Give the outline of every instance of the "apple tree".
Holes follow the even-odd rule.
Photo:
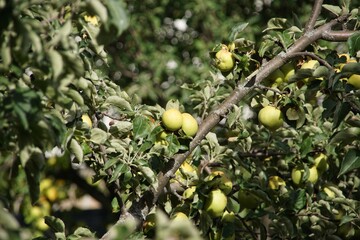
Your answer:
[[[203,70],[197,58],[187,72],[186,65],[179,67],[181,76],[188,79],[183,81],[165,76],[182,63],[160,52],[169,50],[163,44],[160,49],[144,48],[138,40],[144,18],[135,11],[156,4],[151,1],[143,5],[112,0],[70,1],[0,1],[1,29],[0,82],[0,119],[1,209],[0,237],[6,239],[79,239],[83,238],[120,239],[312,239],[357,239],[360,235],[359,199],[360,135],[360,55],[359,9],[355,1],[341,1],[337,4],[314,0],[310,14],[285,18],[275,17],[268,19],[259,34],[247,19],[228,27],[228,38],[205,43],[198,40],[195,32],[184,27],[184,22],[173,23],[179,31],[175,38],[169,27],[155,33],[158,37],[182,44],[181,48],[198,49],[208,56]],[[85,224],[73,224],[59,211],[69,204],[75,207],[83,195],[89,195],[100,203],[105,212],[101,219],[108,228],[101,234]],[[146,69],[155,69],[152,82]],[[151,27],[159,25],[158,19],[152,17]],[[151,36],[152,31],[146,28],[143,35]],[[132,12],[140,23],[131,22]],[[188,11],[184,16],[189,22],[192,16]],[[202,73],[195,78],[193,72]],[[185,53],[184,60],[191,59]],[[122,38],[124,43],[115,41]]]

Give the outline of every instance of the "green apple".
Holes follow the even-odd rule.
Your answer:
[[[213,217],[218,217],[222,216],[224,211],[227,204],[227,198],[225,194],[219,189],[214,189],[216,190],[212,190],[209,194],[205,204],[205,211],[206,211]]]
[[[320,66],[320,65],[319,61],[315,60],[310,60],[305,62],[301,65],[301,69],[315,69]]]
[[[196,186],[192,186],[188,188],[183,192],[183,195],[182,195],[184,199],[191,199],[193,198],[196,191]]]
[[[181,128],[184,133],[188,136],[192,137],[193,135],[194,137],[198,130],[198,124],[196,120],[193,116],[188,113],[182,113],[182,119],[183,119]]]
[[[305,173],[305,169],[301,166],[296,166],[298,167],[293,168],[291,174],[291,178],[294,184],[296,185],[300,185],[303,181],[303,177]]]
[[[226,194],[229,194],[231,191],[233,187],[233,184],[231,180],[224,172],[220,170],[215,170],[217,171],[213,171],[209,176],[205,178],[205,181],[213,181],[216,177],[217,184],[216,186],[220,189]]]
[[[268,187],[273,190],[276,190],[280,188],[280,186],[286,186],[286,183],[281,177],[277,176],[272,176],[270,177],[269,178]]]
[[[222,216],[221,221],[224,222],[231,223],[235,221],[235,213],[233,212],[229,212],[226,210],[225,210]]]
[[[84,123],[90,128],[92,128],[92,121],[88,114],[83,114],[81,118]]]
[[[329,164],[327,162],[327,157],[324,153],[320,153],[316,155],[314,159],[314,163],[317,168],[319,173],[321,174],[326,171],[329,167]]]
[[[310,168],[309,169],[309,176],[307,180],[308,181],[314,184],[318,181],[318,171],[316,165],[315,165]]]
[[[347,82],[347,83],[351,85],[356,89],[360,89],[360,75],[356,74],[354,74],[350,76]]]
[[[282,114],[280,110],[272,106],[266,106],[259,111],[258,118],[259,122],[267,128],[273,131],[279,128],[283,125],[283,118]]]
[[[301,69],[310,69],[315,70],[318,66],[319,68],[320,64],[319,61],[315,60],[310,60],[305,62],[301,65]],[[304,82],[307,83],[309,82],[309,78],[307,78],[303,79]]]
[[[295,68],[293,63],[291,62],[289,62],[287,63],[280,68],[280,69],[282,72],[283,73],[285,82],[288,82],[291,77],[295,74]]]
[[[271,73],[267,78],[271,83],[276,83],[274,84],[281,85],[279,84],[283,83],[285,77],[283,73],[280,69],[277,69]]]
[[[256,195],[249,191],[242,189],[238,191],[238,199],[240,206],[241,209],[247,208],[248,209],[254,209],[258,207],[260,203],[260,201]]]
[[[181,222],[185,220],[186,221],[190,219],[188,217],[185,213],[181,212],[176,212],[172,217],[172,221],[177,221]]]
[[[228,49],[227,47],[223,47],[222,49],[218,51],[215,55],[215,66],[222,72],[228,72],[232,70],[234,68],[235,62],[234,58],[232,54]]]
[[[172,108],[167,110],[162,114],[162,122],[165,128],[170,131],[176,131],[180,129],[182,125],[183,121],[183,118],[181,112],[177,109]]]

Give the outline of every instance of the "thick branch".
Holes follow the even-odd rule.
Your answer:
[[[329,30],[322,33],[322,39],[329,41],[336,42],[342,41],[346,41],[352,34],[356,33],[356,31],[337,31]]]
[[[305,32],[307,32],[313,30],[316,22],[318,18],[319,14],[320,16],[323,0],[316,0],[313,7],[312,12],[308,21],[305,27]]]

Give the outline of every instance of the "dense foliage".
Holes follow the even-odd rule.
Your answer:
[[[314,6],[305,0],[299,6],[289,1],[256,1],[252,4],[235,1],[194,1],[187,3],[168,1],[124,1],[110,0],[72,1],[0,0],[0,167],[0,239],[80,239],[84,238],[121,239],[264,239],[268,236],[275,239],[357,239],[360,234],[359,221],[360,114],[359,11],[355,1],[326,4],[316,0]],[[176,116],[163,116],[164,111],[176,108]]]

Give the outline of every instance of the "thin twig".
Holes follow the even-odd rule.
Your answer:
[[[308,56],[319,61],[321,64],[328,68],[328,69],[333,71],[333,67],[325,60],[318,56],[314,53],[310,52],[295,52],[297,53],[293,53],[289,54],[291,58],[292,58],[300,56]]]

